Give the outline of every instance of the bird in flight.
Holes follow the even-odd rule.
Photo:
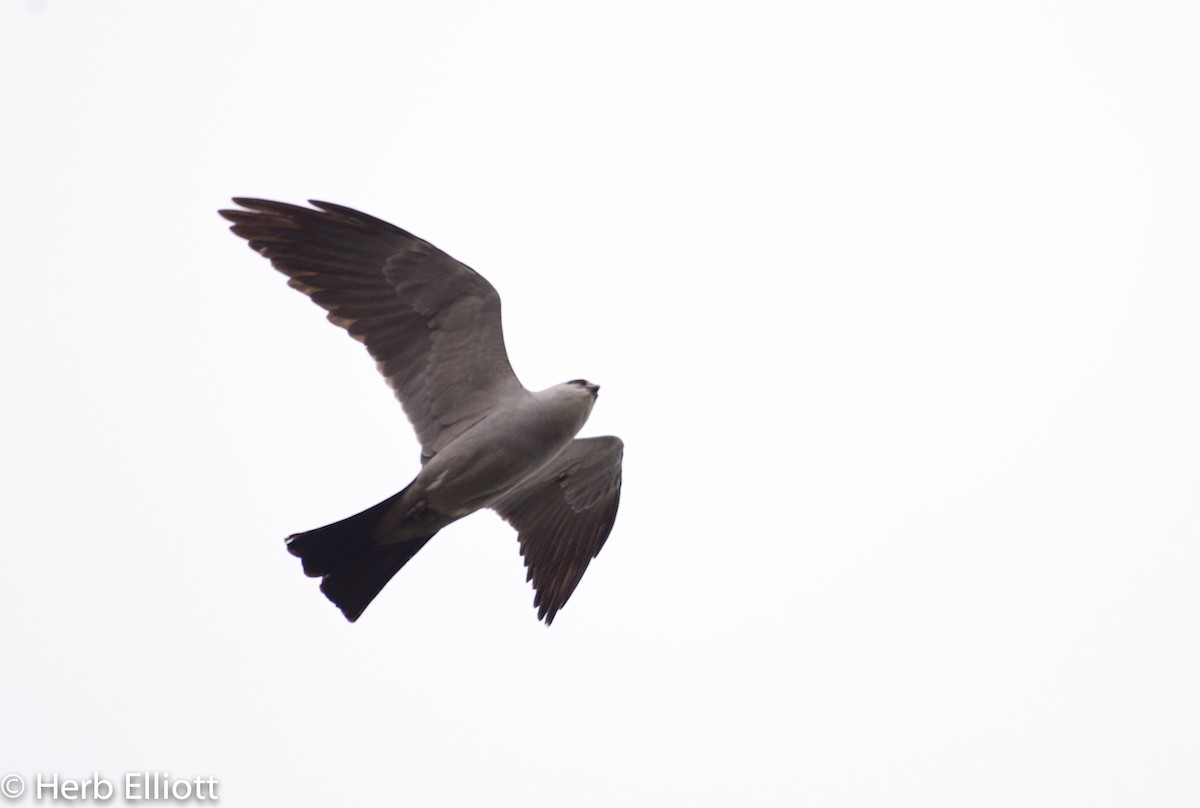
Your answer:
[[[365,345],[405,410],[421,444],[421,470],[404,490],[360,513],[324,527],[287,537],[287,549],[301,559],[306,575],[322,578],[320,589],[353,623],[397,572],[442,528],[480,509],[491,508],[516,529],[539,617],[549,625],[574,591],[592,558],[597,557],[614,524],[620,496],[623,443],[614,436],[576,439],[596,400],[599,387],[581,378],[531,393],[517,380],[503,342],[500,297],[487,279],[427,242],[384,221],[343,206],[310,200],[311,208],[252,198],[233,198],[240,209],[220,210],[235,232],[289,279],[288,283],[327,311],[328,319]]]

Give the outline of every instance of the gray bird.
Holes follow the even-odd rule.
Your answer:
[[[574,591],[592,558],[597,557],[614,524],[620,496],[623,443],[615,436],[575,439],[591,412],[599,387],[581,378],[532,393],[520,384],[510,365],[503,340],[500,297],[486,279],[431,244],[377,218],[327,202],[309,201],[316,209],[251,198],[233,198],[241,210],[220,210],[220,214],[235,224],[230,229],[289,278],[289,283],[327,311],[328,319],[365,345],[402,405],[422,444],[420,473],[404,490],[363,512],[327,526],[287,537],[287,549],[302,560],[305,574],[322,579],[321,590],[353,623],[395,574],[443,527],[480,509],[492,508],[517,530],[539,618],[550,624]]]

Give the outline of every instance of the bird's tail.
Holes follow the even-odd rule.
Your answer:
[[[287,537],[287,550],[302,560],[304,572],[309,576],[322,578],[320,589],[343,613],[349,621],[354,622],[391,579],[436,533],[436,528],[428,534],[397,543],[380,544],[374,530],[403,495],[403,491],[360,513],[324,527]]]

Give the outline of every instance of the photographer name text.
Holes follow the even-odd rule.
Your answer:
[[[87,778],[64,777],[57,773],[35,773],[28,784],[33,800],[76,801],[108,801],[115,797],[128,802],[151,801],[218,801],[218,779],[211,776],[184,778],[172,777],[169,772],[143,771],[126,773],[115,782],[95,771]],[[26,783],[17,775],[8,775],[3,782],[2,795],[10,799],[18,798],[25,790]]]

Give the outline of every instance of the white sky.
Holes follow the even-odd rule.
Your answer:
[[[1200,7],[1187,2],[703,4],[156,2],[12,0],[0,7],[0,222],[1,523],[5,531],[0,773],[119,777],[134,769],[219,777],[221,805],[416,805],[1193,806],[1200,803],[1200,543],[1200,149]],[[513,532],[491,513],[446,528],[351,627],[285,551],[282,537],[350,515],[402,488],[419,468],[415,437],[368,356],[227,229],[215,212],[233,195],[326,199],[371,212],[423,236],[486,275],[504,296],[508,348],[518,375],[532,389],[583,376],[604,386],[585,435],[616,433],[627,442],[622,510],[607,546],[552,629],[537,622]]]

